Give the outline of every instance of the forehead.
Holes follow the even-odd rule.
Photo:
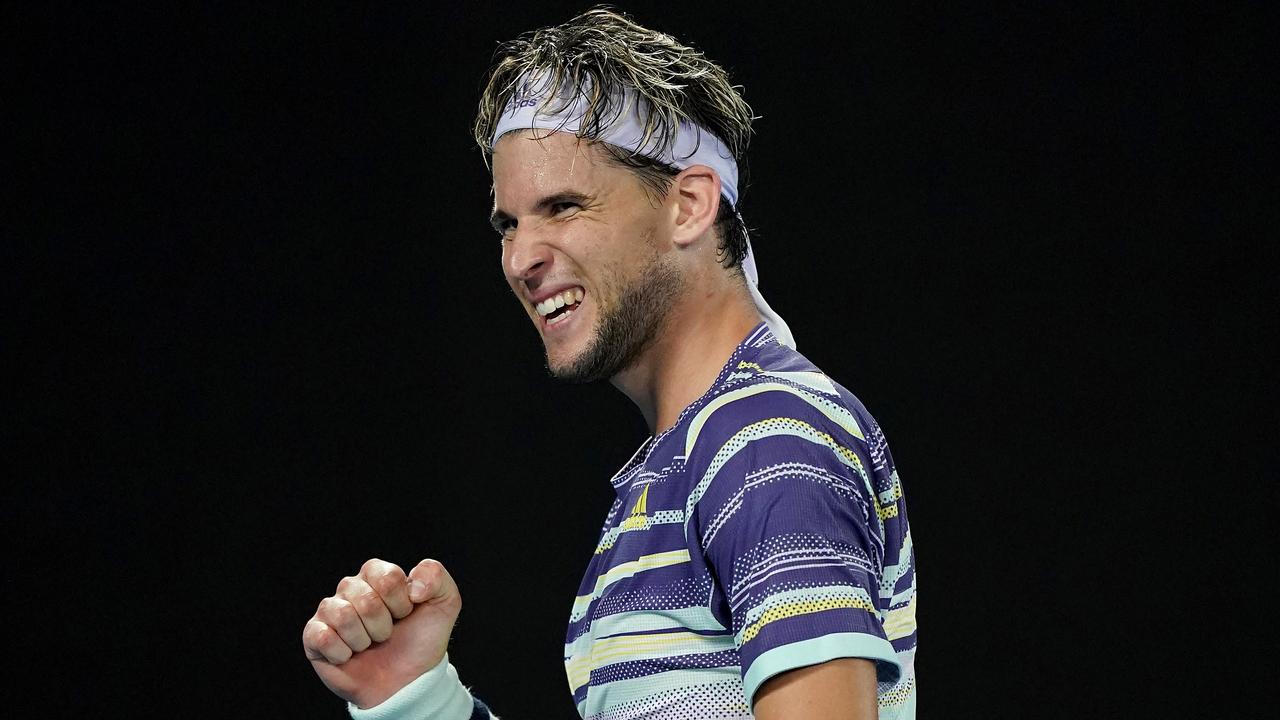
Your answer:
[[[526,195],[541,195],[571,189],[582,189],[611,181],[620,170],[604,161],[603,151],[593,143],[578,138],[571,133],[522,130],[504,135],[494,146],[492,166],[495,198],[501,203],[505,197],[515,201]]]

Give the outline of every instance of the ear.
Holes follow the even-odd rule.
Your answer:
[[[714,224],[721,200],[721,183],[718,174],[707,165],[693,165],[679,173],[674,179],[668,198],[673,203],[674,223],[672,241],[682,247],[691,245],[705,235]]]

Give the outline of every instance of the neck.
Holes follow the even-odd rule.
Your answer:
[[[741,341],[761,320],[745,287],[736,282],[688,296],[671,308],[659,336],[632,366],[611,378],[611,383],[630,398],[640,410],[651,432],[656,434],[673,427],[681,412],[709,389],[725,363]]]

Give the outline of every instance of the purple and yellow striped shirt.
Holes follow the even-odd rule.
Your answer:
[[[843,656],[876,661],[881,719],[915,717],[914,657],[916,636],[913,551],[901,485],[881,429],[858,400],[796,352],[779,344],[762,323],[738,346],[709,391],[683,411],[675,426],[648,440],[611,480],[617,492],[570,616],[564,659],[574,701],[583,718],[618,720],[643,717],[682,718],[749,718],[755,691],[769,676]]]

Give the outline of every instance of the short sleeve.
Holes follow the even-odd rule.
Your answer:
[[[700,546],[727,602],[741,662],[745,698],[753,706],[755,691],[769,678],[785,671],[848,656],[874,660],[880,683],[895,683],[902,672],[893,647],[886,636],[879,591],[885,554],[884,529],[871,476],[871,459],[863,439],[811,412],[808,404],[788,402],[785,398],[734,422],[714,435],[714,447],[705,448],[699,464],[703,477],[695,490],[696,508],[693,518]]]

